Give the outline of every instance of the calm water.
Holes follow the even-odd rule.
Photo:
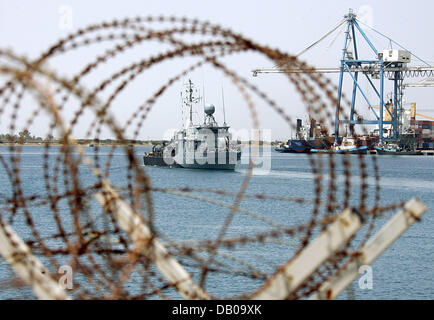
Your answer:
[[[362,290],[354,283],[355,296],[359,299],[434,299],[434,214],[434,157],[425,156],[409,157],[397,157],[383,156],[377,158],[380,169],[381,205],[418,197],[430,208],[420,223],[416,223],[383,254],[373,265],[373,290]],[[155,222],[159,230],[173,240],[180,241],[198,239],[215,239],[229,210],[218,205],[176,195],[154,193]],[[300,197],[312,200],[315,195],[312,170],[307,155],[279,154],[273,151],[263,156],[266,164],[271,163],[270,170],[266,165],[256,170],[249,184],[248,193],[260,193],[283,197]],[[241,166],[234,172],[179,169],[151,167],[143,168],[151,179],[153,186],[174,188],[187,186],[200,189],[210,188],[238,192],[245,174],[245,166]],[[231,254],[268,273],[287,260],[297,247],[297,240],[286,239],[281,243],[258,244],[238,247]],[[285,225],[296,225],[306,222],[310,218],[312,207],[307,204],[297,204],[281,201],[268,201],[244,199],[241,207],[260,213],[278,223]],[[20,172],[25,195],[43,193],[44,183],[42,172],[42,155],[44,151],[42,147],[25,147],[21,153]],[[226,276],[221,274],[210,276],[206,289],[219,297],[228,297],[257,288],[260,283],[240,276]],[[246,235],[271,229],[267,224],[244,213],[238,213],[228,231],[227,237]],[[11,288],[3,283],[10,278],[12,272],[6,263],[0,259],[0,298],[32,297],[30,290]],[[126,178],[126,161],[122,149],[117,149],[109,172],[112,183],[117,186],[124,185]],[[57,233],[48,208],[38,207],[32,214],[37,222],[38,230],[46,234]],[[352,205],[357,205],[360,200],[360,180],[357,176],[359,168],[357,157],[352,155]],[[13,188],[4,167],[0,165],[0,200],[11,197]],[[371,156],[365,157],[368,167],[368,206],[372,206],[375,193]],[[342,197],[345,178],[340,157],[335,157],[337,168],[338,198]],[[25,239],[29,236],[29,229],[19,215],[13,222],[14,229]],[[80,167],[80,184],[89,185],[95,180],[84,165]],[[211,194],[204,192],[198,194],[217,200],[231,203],[235,197]],[[59,148],[51,147],[50,151],[49,164],[54,167]],[[7,147],[0,147],[0,153],[7,164],[11,156]],[[101,164],[105,163],[109,147],[100,149]],[[135,148],[138,159],[150,148]],[[323,182],[326,197],[329,180],[326,175]],[[86,148],[87,155],[93,157],[94,149]],[[68,210],[68,203],[60,203],[61,208]],[[197,272],[191,268],[192,275],[197,276]],[[379,227],[387,220],[380,219]],[[340,298],[348,298],[344,292]],[[323,163],[327,172],[327,161]],[[59,191],[63,184],[61,180]]]

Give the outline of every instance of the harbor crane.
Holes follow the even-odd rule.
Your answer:
[[[404,82],[403,87],[434,87],[434,78],[432,77],[428,78],[426,78],[418,82],[412,83],[405,83]]]
[[[351,134],[355,125],[378,125],[379,131],[379,142],[383,144],[383,124],[390,124],[393,128],[393,141],[398,140],[399,132],[398,110],[402,110],[403,88],[414,86],[434,86],[432,79],[413,84],[403,84],[403,78],[408,77],[432,77],[434,73],[434,67],[385,35],[371,28],[375,32],[386,38],[392,43],[396,44],[400,49],[388,49],[381,51],[377,49],[360,26],[361,22],[357,18],[350,8],[349,12],[339,24],[320,39],[295,56],[297,57],[307,51],[341,27],[345,26],[345,39],[339,68],[316,68],[307,70],[299,68],[294,68],[285,63],[268,69],[264,68],[252,70],[254,76],[263,73],[320,73],[324,74],[331,73],[339,73],[339,79],[335,117],[335,143],[339,140],[339,124],[349,124]],[[340,110],[344,78],[344,74],[350,75],[352,86],[351,106],[349,120],[340,119]],[[361,94],[374,116],[375,120],[354,119],[357,91]],[[369,84],[369,88],[373,89],[376,103],[379,107],[378,114],[374,109],[374,105],[368,98],[367,90],[362,89],[359,80],[360,73],[366,78]],[[359,46],[358,37],[365,41],[374,54],[375,59],[360,59],[358,50]],[[393,82],[393,95],[392,108],[386,107],[384,92],[385,77]],[[424,66],[408,66],[412,56],[426,65]],[[385,112],[387,112],[390,120],[385,120]],[[376,80],[379,80],[379,85],[375,85]]]

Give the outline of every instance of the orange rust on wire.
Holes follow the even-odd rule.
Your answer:
[[[256,53],[276,64],[287,63],[288,68],[311,69],[306,63],[289,54],[264,46],[220,26],[193,19],[161,16],[157,17],[137,17],[91,25],[81,29],[56,42],[33,61],[7,50],[0,49],[0,76],[5,79],[0,88],[0,123],[10,120],[6,125],[10,134],[9,157],[0,153],[0,164],[12,187],[11,194],[1,194],[0,209],[0,221],[14,222],[23,217],[30,237],[27,242],[38,255],[47,257],[53,274],[65,260],[87,281],[76,284],[70,295],[77,298],[128,299],[144,299],[156,296],[167,300],[171,291],[179,289],[176,283],[169,283],[153,269],[151,261],[134,247],[133,243],[121,230],[112,215],[104,209],[92,206],[93,196],[102,190],[103,179],[109,179],[116,147],[125,150],[125,184],[119,185],[111,181],[121,193],[123,198],[136,212],[140,212],[155,237],[161,238],[170,243],[172,238],[156,228],[153,193],[157,192],[168,198],[175,189],[186,195],[200,192],[203,200],[217,196],[231,201],[232,205],[223,222],[216,237],[203,239],[168,247],[169,253],[197,272],[200,285],[207,287],[211,273],[245,277],[256,281],[258,290],[264,289],[276,270],[267,273],[254,267],[237,256],[237,248],[254,243],[265,247],[272,241],[283,246],[291,239],[297,246],[290,251],[287,261],[293,259],[311,242],[315,235],[334,221],[338,213],[346,207],[353,206],[370,222],[360,242],[351,239],[288,298],[303,298],[319,288],[322,282],[334,275],[356,256],[357,251],[369,237],[380,218],[388,212],[403,207],[403,203],[380,205],[379,167],[375,157],[371,157],[375,180],[374,205],[369,207],[368,190],[367,158],[359,154],[356,159],[344,154],[340,162],[331,152],[321,155],[307,154],[313,178],[313,197],[284,197],[263,193],[246,193],[253,172],[251,162],[238,191],[233,191],[179,187],[155,188],[147,170],[141,167],[134,154],[134,148],[128,146],[127,131],[132,131],[132,140],[138,139],[141,132],[146,131],[148,116],[157,106],[161,98],[184,77],[202,67],[210,66],[230,80],[246,103],[254,128],[260,128],[256,98],[280,116],[290,129],[295,129],[290,108],[280,105],[266,92],[223,63],[225,57],[235,54]],[[30,129],[44,112],[50,116],[46,136],[59,132],[64,143],[55,148],[48,140],[44,142],[42,160],[43,191],[32,194],[24,189],[21,167],[22,140],[12,144],[15,132],[22,129],[17,122],[27,96],[37,102],[24,121],[24,129]],[[254,233],[231,237],[226,234],[243,205],[243,199],[266,202],[271,206],[278,201],[290,202],[295,212],[299,206],[308,206],[312,210],[304,222],[280,227],[269,226]],[[308,73],[286,74],[287,84],[297,91],[308,115],[324,125],[323,134],[330,134],[329,128],[333,128],[337,86],[320,74]],[[170,60],[192,58],[197,60],[176,74],[168,74],[166,81],[140,103],[124,123],[117,123],[113,116],[114,101],[122,98],[123,94],[140,76]],[[104,165],[99,152],[101,148],[97,142],[91,159],[72,139],[73,132],[88,111],[93,114],[93,118],[83,138],[100,141],[103,130],[108,130],[122,144],[110,147]],[[83,85],[99,69],[144,43],[155,43],[162,48],[157,54],[144,54],[139,61],[134,61],[102,79],[92,87]],[[103,49],[68,78],[64,78],[46,67],[53,58],[60,59],[72,52],[105,45]],[[36,207],[51,212],[53,234],[45,234],[33,216]],[[90,168],[95,177],[95,183],[87,187],[81,183],[79,176],[83,165]],[[127,285],[135,276],[141,279],[141,293],[129,291]],[[350,102],[344,95],[339,111],[343,119],[347,119]],[[62,118],[71,103],[79,106],[69,121]],[[359,170],[360,183],[351,182],[351,174],[355,168]],[[338,171],[343,166],[344,184],[338,183]],[[360,200],[356,203],[351,188],[358,188]],[[251,293],[246,292],[235,297],[249,297]],[[103,222],[104,230],[98,227],[96,222]],[[227,258],[227,251],[234,257],[230,262]],[[353,135],[360,144],[360,138],[353,131]],[[200,37],[192,41],[191,36]]]

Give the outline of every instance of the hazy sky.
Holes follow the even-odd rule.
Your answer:
[[[434,64],[433,18],[434,2],[430,1],[310,1],[257,0],[243,1],[228,0],[212,1],[205,0],[164,1],[115,0],[95,1],[84,0],[64,1],[44,0],[32,1],[16,0],[12,1],[0,0],[0,46],[11,48],[16,52],[34,58],[55,41],[80,27],[95,23],[128,17],[155,15],[167,15],[186,16],[219,24],[258,42],[293,54],[297,53],[319,38],[338,23],[351,7],[366,22],[409,49],[424,60]],[[306,113],[299,97],[282,75],[271,74],[252,77],[251,70],[260,67],[269,67],[273,64],[260,56],[246,54],[225,60],[232,69],[255,84],[268,93],[295,117],[305,117]],[[226,121],[236,129],[248,128],[252,126],[246,106],[236,90],[221,73],[210,68],[204,68],[191,75],[192,80],[201,88],[205,85],[206,101],[214,103],[217,108],[216,119],[222,122],[221,101],[221,86],[225,89]],[[179,59],[176,63],[168,64],[144,77],[140,77],[115,101],[111,110],[121,124],[148,96],[171,76],[183,69]],[[141,131],[139,139],[160,138],[166,130],[181,127],[181,111],[179,105],[179,92],[183,84],[179,83],[158,102]],[[325,55],[325,50],[334,37],[329,37],[321,45],[300,57],[309,63],[325,67],[338,66],[344,38],[342,32]],[[66,76],[76,72],[103,51],[102,47],[86,49],[57,58],[49,66]],[[257,99],[261,128],[272,129],[272,139],[288,139],[291,133],[284,121],[267,106]],[[82,83],[90,88],[112,73],[133,62],[149,56],[144,50],[154,50],[149,47],[142,47],[123,59],[115,61]],[[416,101],[421,113],[432,115],[434,88],[414,88],[405,90],[405,101],[410,102]],[[45,135],[46,118],[40,116],[30,130],[37,135]],[[380,51],[389,47],[390,43],[369,30],[368,34]],[[71,30],[62,26],[61,21],[64,5],[72,10]],[[83,118],[74,134],[79,137],[89,127],[90,119]],[[6,132],[7,121],[1,118],[0,133]],[[359,113],[370,115],[361,100]],[[70,118],[73,109],[67,109],[63,115]],[[337,83],[338,75],[329,75]],[[418,60],[412,65],[422,65]]]

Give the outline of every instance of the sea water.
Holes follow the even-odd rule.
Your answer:
[[[376,181],[371,157],[376,157],[379,169],[380,205],[392,204],[418,197],[429,207],[420,222],[416,223],[408,230],[372,264],[372,286],[368,288],[359,285],[357,279],[352,285],[352,295],[343,294],[338,298],[377,299],[434,299],[434,156],[383,156],[367,155],[363,157],[367,167],[366,205],[369,209],[374,205],[376,190]],[[153,187],[173,189],[187,187],[196,189],[194,198],[170,193],[152,192],[155,225],[166,243],[208,239],[216,240],[227,218],[236,195],[246,178],[247,164],[240,164],[235,171],[219,171],[139,166],[149,178]],[[337,184],[336,196],[338,203],[342,202],[346,177],[341,155],[334,155],[336,177],[331,179],[328,172],[329,160],[327,155],[312,157],[306,154],[281,154],[266,148],[261,155],[262,161],[253,172],[246,194],[262,194],[276,197],[301,198],[311,201],[315,198],[315,175],[311,160],[322,162],[322,199],[327,200],[330,182]],[[224,236],[230,238],[253,235],[274,228],[253,216],[252,212],[259,213],[266,219],[271,220],[277,225],[292,226],[307,223],[311,217],[313,206],[309,203],[296,203],[285,201],[244,198],[240,204],[247,212],[237,212]],[[286,238],[274,243],[257,243],[236,246],[232,249],[222,248],[219,252],[223,255],[230,255],[267,274],[272,274],[278,266],[286,262],[299,247],[299,239]],[[25,195],[46,194],[43,166],[45,149],[41,146],[24,146],[19,154],[20,181]],[[231,297],[257,289],[263,281],[253,280],[236,273],[211,273],[206,284],[206,290],[219,297]],[[10,218],[5,200],[12,198],[15,189],[9,174],[14,154],[5,146],[1,146],[0,153],[7,167],[0,165],[0,196],[2,217]],[[0,258],[0,299],[35,298],[27,287],[14,287],[7,283],[14,273],[4,260]],[[125,186],[128,176],[128,163],[123,149],[119,147],[114,151],[108,174],[111,183],[118,187]],[[28,208],[39,232],[46,236],[52,235],[58,232],[49,207]],[[358,155],[351,155],[351,194],[350,205],[357,207],[360,203],[361,183]],[[25,240],[32,239],[31,232],[24,220],[22,211],[18,211],[11,223],[15,231]],[[83,162],[80,166],[79,180],[80,186],[89,186],[97,180]],[[49,147],[48,164],[51,176],[59,161],[60,147]],[[64,220],[65,228],[73,228],[67,201],[59,201],[59,211],[65,211]],[[98,147],[98,157],[102,170],[110,152],[111,147]],[[191,267],[191,261],[180,259],[197,282],[199,275],[197,268]],[[134,151],[141,165],[144,151],[149,151],[150,147],[135,147]],[[140,294],[141,285],[135,285],[134,281],[125,285],[132,294]],[[379,218],[374,231],[378,230],[394,212],[388,212],[386,216]],[[58,185],[60,194],[65,183],[60,166]],[[84,147],[88,158],[94,159],[95,148]],[[209,193],[208,189],[228,191],[228,195]],[[53,246],[62,244],[53,240],[47,242]],[[176,294],[168,292],[169,297],[178,298]],[[140,282],[140,276],[132,279]],[[232,272],[237,269],[235,263]]]

